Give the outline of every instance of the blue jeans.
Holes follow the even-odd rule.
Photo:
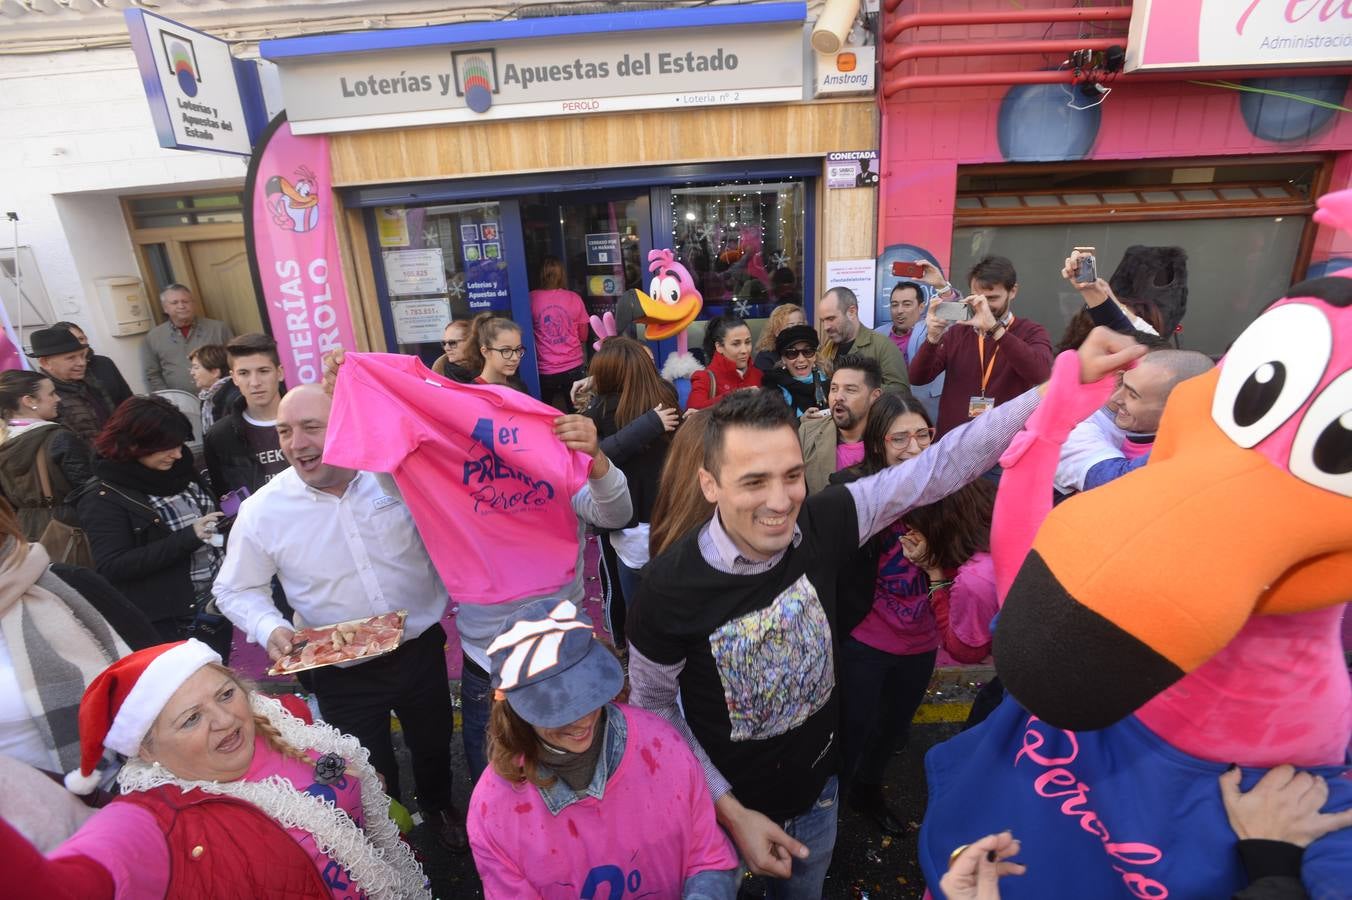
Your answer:
[[[626,609],[631,608],[636,597],[640,581],[639,571],[631,568],[621,559],[616,559],[619,584]]]
[[[821,793],[809,810],[781,824],[787,833],[808,847],[809,853],[807,860],[793,859],[791,879],[786,880],[770,879],[766,896],[772,900],[818,900],[822,897],[824,883],[831,860],[837,833],[837,809],[838,779],[833,775],[826,783]]]
[[[461,698],[462,716],[462,734],[468,770],[472,781],[476,782],[487,766],[486,735],[491,705],[491,687],[489,678],[477,664],[462,654]]]

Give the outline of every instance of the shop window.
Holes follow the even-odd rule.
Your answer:
[[[126,207],[133,229],[160,228],[208,224],[243,224],[244,218],[242,193],[234,192],[217,194],[161,195],[126,198]]]
[[[672,190],[672,231],[675,254],[688,270],[704,299],[701,321],[730,312],[750,321],[755,335],[774,306],[788,302],[802,305],[805,263],[805,187],[801,181],[680,187]],[[697,346],[703,335],[702,321],[690,327],[690,346]]]
[[[453,319],[465,319],[486,311],[510,318],[506,248],[498,202],[448,204],[416,208],[397,206],[376,208],[374,215],[383,266],[384,279],[398,352],[416,353],[425,346],[429,354],[440,353],[439,345],[445,325]]]
[[[972,264],[987,253],[1010,257],[1020,274],[1016,312],[1044,324],[1056,344],[1070,318],[1083,306],[1078,294],[1060,278],[1061,263],[1074,246],[1095,246],[1101,276],[1111,277],[1129,246],[1180,247],[1187,255],[1188,304],[1178,344],[1217,356],[1269,302],[1283,294],[1302,261],[1302,243],[1330,160],[1319,155],[1264,158],[1172,161],[1155,160],[1046,165],[965,167],[959,171],[951,262],[954,284],[961,283]]]
[[[952,271],[956,285],[979,258],[991,253],[1009,257],[1017,268],[1019,285],[1014,311],[1046,326],[1055,346],[1071,317],[1084,305],[1079,295],[1061,278],[1060,269],[1066,255],[1075,246],[1095,246],[1101,277],[1110,277],[1130,245],[1182,247],[1187,254],[1188,304],[1179,346],[1218,356],[1266,305],[1283,294],[1290,283],[1308,216],[1283,216],[1138,222],[1023,225],[957,228],[953,234]]]

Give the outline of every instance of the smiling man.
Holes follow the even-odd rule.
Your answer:
[[[1211,359],[1200,352],[1162,348],[1148,353],[1135,368],[1122,373],[1119,384],[1106,406],[1074,428],[1063,447],[1055,478],[1056,492],[1066,495],[1100,486],[1146,463],[1167,401],[1174,388],[1183,381],[1209,371],[1214,365]]]
[[[204,439],[205,458],[212,487],[218,499],[228,493],[245,487],[252,494],[287,468],[288,464],[281,450],[276,422],[282,393],[284,376],[275,341],[265,334],[253,333],[234,338],[225,346],[230,374],[241,395],[229,413],[209,429]]]
[[[890,321],[875,329],[878,333],[885,334],[901,352],[908,367],[925,341],[926,331],[924,323],[928,310],[925,287],[914,281],[899,281],[892,288],[889,295]],[[932,421],[937,421],[939,400],[944,386],[945,377],[941,374],[926,384],[911,383],[910,388],[912,393],[924,406]]]
[[[308,673],[325,721],[362,742],[393,797],[400,797],[399,773],[390,736],[390,710],[398,716],[410,754],[419,807],[439,841],[456,853],[468,849],[461,815],[452,804],[450,743],[454,724],[444,656],[446,633],[440,622],[449,599],[399,491],[388,477],[330,465],[322,461],[331,410],[331,400],[318,385],[303,385],[288,393],[278,406],[276,427],[282,451],[291,465],[243,504],[229,536],[226,557],[212,589],[220,610],[252,640],[266,647],[274,662],[292,651],[293,624],[275,607],[271,583],[277,577],[298,618],[312,625],[326,625],[406,609],[404,640],[395,651],[365,661],[315,669]]]
[[[735,392],[700,414],[707,419],[698,487],[716,511],[709,523],[690,531],[650,563],[629,619],[631,702],[662,714],[684,735],[702,764],[719,819],[753,872],[775,877],[769,897],[820,899],[836,836],[838,706],[833,655],[837,572],[873,535],[911,509],[944,497],[991,467],[1036,407],[1038,391],[1032,390],[955,431],[946,443],[875,475],[807,497],[804,462],[791,409],[772,391]],[[1129,339],[1098,328],[1080,351],[1082,381],[1094,381],[1141,354]]]

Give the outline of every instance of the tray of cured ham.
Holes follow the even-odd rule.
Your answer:
[[[401,644],[407,611],[400,611],[318,627],[309,627],[298,630],[292,636],[292,652],[274,663],[268,671],[268,675],[292,674],[338,663],[367,659],[393,651]]]

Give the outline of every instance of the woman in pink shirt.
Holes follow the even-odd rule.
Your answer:
[[[950,565],[955,569],[973,554],[968,545],[949,538],[951,529],[974,530],[982,551],[989,551],[990,505],[985,508],[984,525],[969,529],[965,517],[958,523],[953,502],[992,487],[988,483],[965,485],[945,499],[911,510],[876,536],[859,554],[856,570],[843,576],[840,588],[843,610],[851,597],[871,598],[872,604],[855,625],[844,613],[842,627],[851,629],[840,650],[843,765],[850,806],[872,819],[885,834],[902,835],[903,823],[886,807],[881,786],[884,770],[894,748],[905,743],[912,718],[924,698],[940,646],[946,644],[931,601],[929,545],[945,554],[932,564],[936,571]],[[834,481],[847,481],[907,462],[931,447],[935,431],[924,407],[915,397],[885,394],[871,407],[864,435],[865,461],[832,477]],[[979,614],[963,615],[964,636]],[[980,579],[963,577],[964,590]],[[928,531],[913,534],[917,522],[922,522]],[[964,593],[960,607],[966,611],[970,606]],[[972,504],[963,501],[957,505],[966,511]],[[989,564],[988,552],[978,554]],[[944,452],[941,444],[929,452]]]
[[[541,379],[541,399],[566,413],[570,412],[569,395],[572,384],[585,376],[585,347],[590,335],[589,314],[582,299],[577,293],[566,289],[564,268],[559,259],[548,255],[542,261],[536,290],[530,292],[531,314]]]
[[[471,797],[467,824],[472,852],[488,899],[646,896],[670,898],[735,898],[738,889],[738,857],[718,825],[703,773],[683,739],[667,722],[649,712],[615,702],[624,687],[624,672],[612,651],[596,639],[591,621],[569,600],[533,602],[511,617],[489,647],[495,698],[489,725],[490,769],[480,777]]]

